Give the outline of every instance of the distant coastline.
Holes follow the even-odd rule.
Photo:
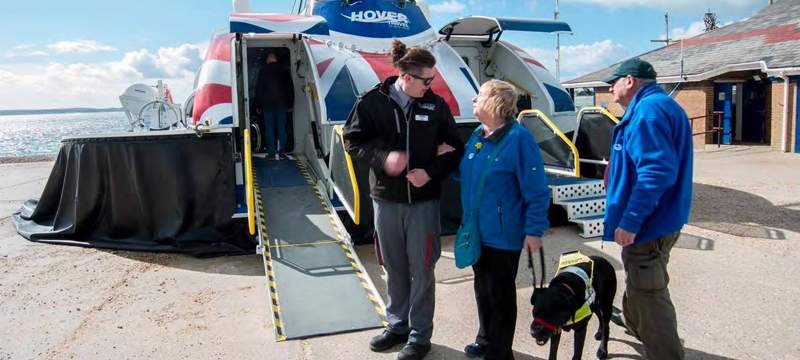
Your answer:
[[[66,108],[62,109],[53,109],[31,110],[0,110],[0,116],[19,115],[31,115],[54,114],[86,113],[118,112],[124,111],[124,108]]]

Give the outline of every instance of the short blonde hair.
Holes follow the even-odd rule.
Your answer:
[[[490,113],[495,115],[504,120],[515,116],[517,112],[516,101],[517,103],[517,94],[513,86],[504,81],[496,80],[490,80],[482,85],[481,88],[485,94],[484,108]]]

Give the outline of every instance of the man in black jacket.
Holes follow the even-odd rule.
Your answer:
[[[256,88],[256,101],[258,108],[264,118],[265,134],[266,139],[268,158],[275,156],[279,159],[286,158],[285,152],[287,140],[286,124],[287,112],[293,111],[294,97],[294,89],[290,72],[282,67],[275,53],[268,53],[266,57],[266,63],[259,73]],[[277,125],[277,140],[275,131]],[[278,143],[276,148],[276,139]]]
[[[389,324],[385,332],[369,341],[372,351],[384,351],[398,344],[407,343],[398,356],[399,360],[422,359],[430,349],[433,324],[435,280],[434,268],[441,252],[439,208],[440,185],[458,165],[463,149],[451,111],[443,99],[429,89],[435,77],[435,59],[431,53],[417,47],[407,50],[405,45],[396,40],[392,52],[395,67],[399,70],[400,76],[391,77],[360,96],[349,116],[344,131],[345,149],[354,157],[367,163],[370,168],[370,190],[375,214],[376,248],[379,263],[386,268],[388,290],[387,319]],[[457,150],[437,156],[437,146],[444,142]]]

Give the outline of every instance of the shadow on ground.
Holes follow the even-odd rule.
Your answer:
[[[601,256],[610,262],[616,271],[620,271],[624,268],[621,263],[613,257],[609,256],[602,251],[588,245],[591,242],[597,241],[597,239],[584,239],[569,231],[557,231],[556,234],[545,234],[554,237],[545,242],[545,273],[544,280],[547,284],[553,277],[558,266],[559,257],[562,253],[577,250],[588,256]],[[454,236],[443,236],[442,241],[442,247],[443,255],[436,264],[436,280],[438,284],[453,285],[464,283],[472,283],[474,279],[472,268],[458,269],[452,257]],[[365,270],[369,275],[381,296],[386,300],[386,286],[383,278],[384,272],[375,255],[374,244],[364,244],[354,247]],[[526,252],[522,251],[516,282],[517,288],[532,291],[534,275],[528,265]],[[542,280],[542,271],[539,254],[537,253],[532,255],[537,285]],[[687,249],[695,246],[691,240],[687,240]]]
[[[469,359],[465,354],[463,350],[450,348],[450,347],[437,344],[432,344],[432,349],[430,353],[425,359]],[[514,356],[515,360],[542,360],[544,359],[514,351]]]
[[[212,258],[199,258],[184,254],[170,253],[158,253],[97,249],[97,250],[128,259],[167,267],[199,272],[228,275],[251,276],[265,276],[265,269],[260,255],[225,256]]]
[[[689,224],[698,227],[731,235],[772,240],[786,240],[785,231],[800,233],[800,211],[792,209],[787,206],[776,206],[765,198],[749,193],[733,189],[710,185],[695,183],[691,217]]]
[[[636,351],[639,355],[621,354],[615,354],[613,353],[609,354],[609,358],[614,359],[625,359],[646,360],[644,353],[644,348],[642,344],[633,341],[611,338],[611,342],[616,342],[628,345]],[[719,355],[708,353],[701,351],[688,348],[685,348],[685,358],[695,360],[738,360],[736,359]],[[611,344],[608,349],[612,349]]]

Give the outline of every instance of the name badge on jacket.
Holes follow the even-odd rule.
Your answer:
[[[428,115],[421,115],[417,114],[416,116],[415,114],[415,120],[418,121],[428,121]]]

